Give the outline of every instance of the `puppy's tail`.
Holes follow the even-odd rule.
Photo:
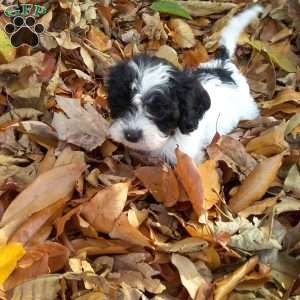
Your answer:
[[[217,58],[224,59],[229,59],[234,55],[236,47],[239,37],[242,32],[251,22],[253,20],[258,16],[258,14],[263,12],[263,7],[259,5],[255,5],[250,8],[233,17],[228,23],[225,27],[221,33],[221,36],[219,42],[220,47],[217,54]]]

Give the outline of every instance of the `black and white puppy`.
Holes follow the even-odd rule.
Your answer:
[[[259,111],[251,95],[246,79],[232,62],[231,58],[234,54],[239,36],[243,30],[262,10],[262,6],[256,5],[232,18],[227,26],[223,29],[219,43],[220,47],[214,60],[201,64],[197,69],[181,71],[164,59],[143,55],[136,56],[130,60],[123,61],[112,68],[108,77],[108,100],[113,120],[109,134],[112,139],[134,149],[148,152],[153,156],[159,156],[173,165],[176,161],[175,150],[178,145],[181,151],[190,155],[197,164],[204,158],[204,149],[210,143],[216,132],[227,134],[235,128],[240,120],[257,118]]]

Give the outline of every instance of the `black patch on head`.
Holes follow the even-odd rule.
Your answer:
[[[217,59],[225,61],[229,59],[230,59],[229,53],[226,47],[224,46],[220,46],[217,50],[215,55],[215,59]]]
[[[175,130],[178,126],[178,122],[180,115],[178,104],[176,100],[176,95],[174,95],[174,90],[171,89],[170,86],[166,86],[160,91],[155,91],[147,95],[148,99],[146,98],[145,104],[147,112],[150,114],[152,120],[160,130],[167,135],[170,135],[175,132]]]
[[[129,109],[131,102],[132,96],[132,91],[131,86],[133,82],[137,75],[135,71],[128,65],[128,61],[123,61],[112,67],[109,74],[107,81],[108,91],[108,101],[110,108],[112,117],[116,118],[120,117],[123,113]]]
[[[178,122],[178,126],[183,135],[193,131],[198,128],[198,123],[205,113],[210,107],[211,102],[208,94],[201,84],[199,78],[194,74],[190,72],[184,71],[183,72],[179,71],[176,77],[176,82],[175,86],[176,96],[180,113],[180,117]]]
[[[163,59],[152,57],[145,55],[140,55],[133,58],[133,61],[138,65],[154,66],[161,63],[170,65],[172,69],[172,75],[168,84],[160,85],[158,89],[153,88],[144,95],[142,100],[144,108],[149,114],[149,116],[161,131],[167,135],[171,135],[178,127],[182,133],[186,134],[196,129],[199,121],[210,106],[210,98],[208,94],[201,84],[197,72],[193,72],[181,71]],[[133,82],[137,77],[136,71],[129,65],[127,60],[118,64],[111,69],[107,82],[108,86],[108,102],[111,110],[111,114],[114,119],[120,117],[125,113],[129,111],[134,106],[130,104],[134,95],[131,87]]]
[[[137,79],[138,75],[132,66],[129,65],[130,60],[126,60],[119,63],[112,67],[108,76],[107,82],[108,90],[108,102],[110,107],[112,118],[118,118],[124,113],[135,107],[130,105],[133,97],[136,91],[132,91],[132,85],[133,81]],[[132,60],[134,62],[139,66],[143,65],[149,67],[156,66],[160,64],[166,64],[170,66],[175,69],[170,63],[163,59],[156,57],[149,56],[145,54],[141,54],[133,57]]]
[[[222,67],[214,68],[210,68],[202,67],[194,71],[194,72],[199,79],[202,80],[206,80],[211,77],[214,77],[219,78],[222,83],[227,84],[231,84],[236,85],[236,83],[232,77],[232,72],[224,67],[220,66]]]

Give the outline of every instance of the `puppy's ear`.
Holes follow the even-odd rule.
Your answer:
[[[193,131],[197,128],[199,120],[203,117],[204,113],[210,108],[210,98],[207,92],[203,87],[197,77],[190,73],[184,71],[178,73],[176,77],[176,82],[175,86],[176,96],[180,113],[179,126],[180,131],[184,134],[186,134]]]
[[[130,66],[127,61],[122,61],[113,66],[110,70],[106,79],[106,82],[108,94],[108,103],[110,107],[112,117],[115,118],[117,117],[124,111],[129,107],[132,94],[131,85],[136,75],[134,71]]]

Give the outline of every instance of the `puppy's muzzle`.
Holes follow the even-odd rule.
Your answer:
[[[140,141],[142,137],[142,130],[138,129],[126,129],[128,130],[124,130],[124,136],[126,140],[132,143],[136,143]]]

